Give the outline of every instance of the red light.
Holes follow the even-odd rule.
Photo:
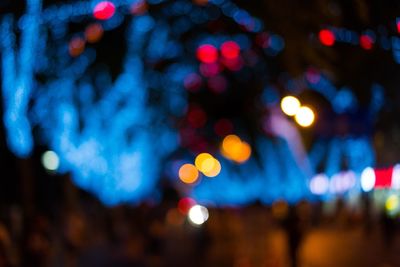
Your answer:
[[[220,73],[221,69],[221,68],[218,63],[204,63],[200,65],[199,70],[201,74],[205,77],[212,77]]]
[[[396,25],[398,33],[400,33],[400,18],[397,18],[396,21]]]
[[[95,6],[93,12],[95,18],[101,20],[106,20],[111,18],[115,13],[115,6],[112,2],[108,1],[102,1]]]
[[[336,39],[335,36],[332,31],[331,31],[327,29],[324,29],[319,32],[319,39],[322,44],[326,46],[330,46],[334,45]]]
[[[213,63],[217,61],[218,57],[218,51],[214,46],[209,44],[204,44],[206,45],[201,45],[197,50],[197,57],[201,62],[206,63]]]
[[[202,109],[198,107],[192,106],[189,110],[187,114],[187,119],[190,125],[195,128],[199,128],[203,127],[206,123],[207,122],[207,118],[206,114]]]
[[[181,213],[185,215],[189,212],[190,208],[196,205],[196,201],[191,198],[187,197],[180,199],[178,203],[178,209]]]
[[[215,131],[218,136],[225,136],[232,133],[233,131],[233,125],[231,121],[227,119],[220,119],[215,123],[214,128]]]
[[[226,41],[228,42],[224,42],[221,46],[221,52],[222,56],[228,59],[234,59],[238,57],[240,53],[240,47],[236,42],[232,41]]]
[[[238,71],[242,69],[243,65],[243,61],[241,57],[236,57],[238,58],[230,59],[224,59],[223,62],[224,66],[230,70],[233,71]]]
[[[211,77],[208,81],[208,86],[213,92],[218,93],[222,93],[226,90],[227,86],[227,80],[222,76],[216,75],[218,76]]]
[[[375,169],[375,178],[376,176],[375,184],[375,188],[381,189],[384,188],[390,188],[392,183],[392,181],[393,167],[385,169]]]
[[[256,43],[260,46],[264,48],[268,48],[269,44],[269,39],[270,39],[268,34],[264,32],[259,34],[258,34],[256,38]]]
[[[363,49],[368,50],[372,49],[374,41],[373,40],[370,36],[366,35],[362,35],[360,38],[360,44]]]

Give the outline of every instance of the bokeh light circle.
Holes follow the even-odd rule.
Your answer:
[[[191,184],[195,183],[198,179],[199,175],[197,168],[192,164],[191,164],[187,163],[189,164],[185,164],[179,168],[179,177],[181,181],[187,184]]]
[[[209,217],[209,213],[207,208],[203,206],[199,205],[195,205],[191,208],[190,209],[188,214],[188,218],[191,223],[195,225],[201,225],[207,221]]]
[[[314,122],[315,118],[315,115],[312,109],[306,106],[302,106],[298,111],[295,116],[295,119],[298,124],[303,127],[307,127],[311,126]]]

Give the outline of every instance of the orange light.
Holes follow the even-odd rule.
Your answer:
[[[241,140],[238,136],[234,135],[228,135],[228,136],[224,138],[221,149],[221,152],[223,156],[238,163],[243,163],[249,159],[251,155],[251,148],[249,144],[245,142],[241,141]]]
[[[83,52],[85,48],[85,40],[79,37],[76,37],[72,39],[69,44],[69,53],[72,57],[76,57],[83,53]]]
[[[251,154],[251,148],[249,144],[245,142],[242,142],[241,146],[240,153],[237,154],[234,160],[239,163],[243,163],[247,161],[250,158]]]
[[[187,184],[192,184],[196,182],[199,176],[199,174],[197,168],[192,164],[184,164],[179,170],[179,177],[181,181]]]
[[[148,5],[146,1],[145,0],[141,0],[135,3],[131,6],[131,13],[135,15],[141,15],[147,12],[148,8]]]
[[[102,37],[104,32],[103,27],[98,23],[93,23],[86,28],[85,33],[85,37],[88,43],[95,43],[99,41]]]
[[[225,137],[223,141],[222,146],[223,151],[228,153],[229,155],[229,151],[233,151],[231,150],[237,146],[237,145],[241,143],[241,139],[238,136],[234,135],[229,135]]]

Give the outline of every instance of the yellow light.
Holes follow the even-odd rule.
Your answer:
[[[300,108],[301,104],[299,100],[296,97],[292,96],[285,96],[281,101],[281,108],[284,113],[289,116],[293,116],[296,115]]]
[[[206,172],[212,169],[213,167],[212,165],[214,164],[213,160],[213,156],[208,153],[202,153],[198,155],[195,160],[195,165],[199,171],[204,172]]]
[[[295,116],[295,119],[298,124],[303,127],[308,127],[312,125],[315,119],[315,115],[313,111],[308,107],[306,106],[302,106],[298,111]]]
[[[212,169],[211,169],[208,171],[204,171],[203,174],[208,177],[215,177],[220,173],[221,169],[221,165],[219,161],[217,159],[213,158],[212,157],[211,161],[213,161],[212,165]]]
[[[220,172],[221,170],[221,166],[220,162],[211,155],[207,153],[202,153],[197,156],[195,160],[195,164],[196,168],[206,176],[209,177],[213,177],[217,176]]]
[[[392,195],[387,198],[385,205],[386,210],[391,211],[397,210],[399,207],[399,197],[396,195]]]
[[[197,168],[192,164],[184,164],[179,170],[179,177],[181,181],[188,184],[192,184],[196,182],[198,178],[199,174]]]

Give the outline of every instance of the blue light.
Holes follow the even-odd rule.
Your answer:
[[[26,157],[31,153],[35,140],[47,146],[60,157],[59,173],[71,172],[75,183],[79,186],[98,195],[105,204],[113,205],[123,202],[137,202],[153,194],[165,160],[178,146],[177,130],[172,128],[168,116],[182,116],[187,108],[187,93],[183,86],[183,80],[190,73],[196,72],[197,65],[189,60],[187,47],[194,46],[208,39],[218,46],[229,37],[223,35],[213,36],[199,32],[194,39],[196,44],[180,42],[181,35],[190,30],[194,25],[182,16],[190,14],[198,24],[219,18],[223,8],[230,19],[255,31],[261,30],[263,24],[229,1],[212,1],[210,5],[200,7],[186,1],[167,3],[160,8],[165,11],[132,16],[129,8],[136,0],[113,0],[118,12],[110,19],[100,23],[105,31],[113,30],[127,20],[126,52],[123,56],[122,72],[112,76],[107,66],[97,64],[96,60],[98,56],[94,46],[87,44],[83,52],[74,58],[68,54],[68,43],[74,36],[68,32],[70,22],[84,23],[93,19],[93,8],[99,1],[83,1],[47,7],[42,11],[40,0],[27,0],[27,13],[14,22],[13,16],[4,16],[1,22],[1,33],[2,92],[4,103],[4,121],[7,131],[7,140],[10,148],[17,156]],[[235,35],[243,50],[251,47],[251,41],[247,35]],[[174,61],[161,72],[150,65],[165,60]],[[152,92],[157,92],[160,102],[155,105],[149,104]],[[232,197],[242,198],[239,202],[248,201],[246,197],[233,190]],[[31,130],[33,126],[37,129],[40,137],[33,141]],[[164,1],[147,1],[151,5],[157,5]],[[41,82],[34,79],[38,74],[44,78]],[[16,44],[15,30],[21,43]],[[78,37],[83,33],[75,33]]]
[[[351,111],[357,108],[357,101],[352,91],[347,88],[343,88],[337,92],[336,95],[332,101],[332,106],[335,111],[340,114],[343,113]]]

